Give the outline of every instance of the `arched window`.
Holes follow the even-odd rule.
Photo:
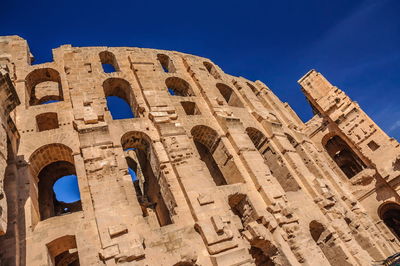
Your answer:
[[[242,103],[237,95],[234,91],[233,89],[226,85],[221,83],[218,83],[216,86],[223,97],[229,106],[238,107],[244,107]]]
[[[200,158],[206,165],[216,185],[218,186],[228,184],[221,170],[213,156],[214,151],[218,145],[219,141],[218,133],[214,130],[209,127],[205,126],[195,126],[191,131],[191,132],[195,146],[200,156]]]
[[[271,172],[286,192],[293,191],[297,191],[301,188],[292,175],[285,163],[283,158],[279,155],[269,143],[267,137],[258,129],[251,127],[246,128],[246,132],[249,137],[253,143],[255,147],[261,154],[266,164],[269,168]]]
[[[175,73],[176,70],[172,60],[171,61],[170,57],[164,54],[159,54],[158,53],[157,58],[161,65],[164,71],[164,72],[169,73]]]
[[[80,266],[76,241],[75,236],[71,235],[67,235],[56,239],[47,244],[46,245],[48,250],[49,256],[49,265],[56,266],[66,266],[64,265],[73,266]]]
[[[180,96],[194,96],[194,94],[190,85],[189,84],[189,83],[182,79],[177,77],[170,77],[166,79],[165,83],[168,90],[171,95]]]
[[[254,94],[258,95],[259,91],[257,88],[248,82],[246,82],[247,86],[251,89]]]
[[[59,127],[58,118],[58,117],[57,113],[53,112],[46,112],[48,113],[43,113],[36,116],[37,127],[39,132],[47,130],[55,129]]]
[[[135,172],[136,179],[134,183],[138,201],[142,208],[143,216],[151,219],[154,215],[161,227],[172,223],[172,221],[169,210],[162,196],[160,185],[156,176],[157,172],[153,167],[159,164],[152,149],[151,140],[147,135],[141,132],[133,131],[134,132],[129,132],[123,135],[121,139],[121,144],[125,152],[125,156],[129,167]]]
[[[104,51],[99,53],[100,60],[103,68],[103,71],[106,73],[118,72],[119,71],[119,67],[116,59],[114,54],[108,51]]]
[[[260,150],[267,141],[267,137],[259,130],[255,128],[251,127],[247,127],[249,128],[246,128],[246,132],[249,137],[253,143],[257,150]]]
[[[324,146],[326,150],[330,156],[336,163],[339,167],[345,174],[349,178],[354,176],[363,170],[366,166],[360,158],[356,155],[345,141],[339,136],[335,135],[328,139]]]
[[[63,93],[61,83],[61,79],[59,73],[55,69],[49,68],[44,68],[40,69],[37,69],[28,74],[25,80],[26,84],[27,92],[29,99],[29,105],[36,105],[63,100]]]
[[[219,74],[214,65],[209,62],[203,62],[203,64],[207,70],[215,79],[219,79],[221,78]]]
[[[136,102],[133,94],[132,89],[128,81],[120,78],[110,78],[105,80],[103,84],[103,89],[106,97],[108,110],[109,110],[114,120],[121,119],[127,119],[135,117],[135,112]]]
[[[400,205],[396,203],[392,202],[390,203],[384,203],[379,209],[379,217],[398,239],[400,239]]]
[[[72,150],[68,147],[62,144],[50,144],[42,147],[35,151],[30,157],[29,161],[32,174],[38,182],[38,199],[40,220],[44,220],[54,216],[58,216],[82,210],[79,192],[79,188],[77,187],[76,172],[72,155]],[[65,177],[70,180],[64,181],[57,185],[56,182]],[[75,201],[71,200],[75,194]],[[56,186],[58,191],[54,191]]]
[[[277,247],[267,239],[260,238],[258,234],[253,234],[249,232],[251,230],[246,230],[249,226],[254,228],[254,225],[256,228],[259,224],[260,217],[255,210],[248,196],[244,194],[240,193],[236,193],[229,195],[228,202],[232,212],[238,217],[239,217],[243,228],[241,232],[247,232],[247,237],[242,236],[249,241],[250,246],[249,253],[253,257],[255,265],[260,266],[274,266],[276,261],[280,261],[284,258],[279,253]],[[288,263],[282,263],[281,265],[288,265]]]

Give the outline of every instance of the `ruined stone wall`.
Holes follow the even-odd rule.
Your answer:
[[[354,105],[363,117],[351,122],[379,133],[373,139],[380,149],[393,148],[381,164],[379,155],[364,152],[364,146],[348,141],[352,135],[331,119],[317,97],[307,90],[307,75],[300,82],[318,115],[304,125],[287,103],[283,103],[260,81],[255,82],[226,74],[208,59],[172,51],[123,47],[90,47],[78,48],[66,45],[53,50],[53,62],[34,65],[26,41],[14,35],[0,38],[0,58],[5,60],[6,71],[16,95],[11,115],[2,108],[2,115],[15,123],[16,129],[6,128],[0,133],[14,132],[8,153],[15,159],[1,161],[13,174],[1,185],[7,197],[8,216],[4,210],[0,215],[7,232],[0,239],[0,265],[235,265],[367,265],[390,256],[400,248],[395,229],[389,229],[375,213],[381,203],[397,204],[396,165],[391,172],[387,159],[398,160],[398,143],[388,138],[349,98],[345,103]],[[81,201],[71,204],[57,202],[51,187],[59,177],[77,174]],[[119,96],[130,105],[134,118],[114,120],[107,106],[107,96]],[[334,95],[339,91],[319,82],[312,86],[321,95]],[[323,136],[330,124],[336,124],[337,133],[347,144]],[[381,185],[362,194],[357,186],[370,180]],[[336,150],[345,151],[346,161],[331,156]],[[111,64],[116,71],[105,74],[101,64]],[[128,166],[136,172],[137,180],[133,181],[128,172]],[[346,175],[361,168],[362,172],[349,179]]]

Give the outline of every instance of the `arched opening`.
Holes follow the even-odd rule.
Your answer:
[[[214,65],[209,62],[203,62],[203,64],[207,70],[215,79],[219,79],[221,78],[219,74]]]
[[[115,56],[114,54],[108,51],[102,51],[104,52],[100,52],[99,55],[102,66],[104,73],[110,73],[117,72],[119,71],[119,67]]]
[[[269,168],[271,172],[283,188],[285,192],[297,191],[301,188],[294,178],[286,165],[282,156],[278,154],[268,141],[267,137],[259,130],[252,127],[246,128],[246,132],[249,137],[253,143],[255,147],[261,154],[264,159],[264,161]]]
[[[390,203],[386,203],[382,205],[379,209],[379,217],[397,238],[400,239],[400,205],[396,203],[392,202]]]
[[[228,202],[232,212],[239,217],[241,221],[244,228],[250,223],[258,220],[258,216],[254,209],[254,208],[249,199],[247,195],[240,193],[234,193],[234,194],[228,196]]]
[[[246,85],[251,89],[254,94],[258,95],[259,91],[257,88],[248,82],[246,82]]]
[[[26,84],[27,91],[27,95],[29,98],[29,105],[38,105],[51,102],[63,100],[63,93],[61,84],[61,80],[59,72],[54,69],[50,68],[44,68],[40,69],[37,69],[28,74],[25,80]]]
[[[153,220],[153,216],[158,222],[159,226],[164,226],[173,223],[168,209],[161,192],[161,188],[156,175],[159,172],[154,167],[159,165],[156,158],[152,147],[150,138],[144,133],[134,131],[136,132],[129,132],[122,136],[121,142],[129,168],[134,172],[137,179],[133,181],[138,201],[142,208],[143,216]]]
[[[37,128],[39,132],[43,131],[48,130],[59,128],[58,117],[57,113],[53,112],[46,112],[48,113],[43,113],[36,116]]]
[[[229,106],[238,107],[244,107],[242,102],[240,100],[236,93],[235,93],[233,89],[226,85],[221,83],[218,83],[216,86],[220,93],[223,97]]]
[[[164,54],[159,54],[158,53],[157,58],[161,65],[164,71],[164,72],[169,73],[175,73],[176,70],[172,60],[171,61],[170,57]]]
[[[267,239],[263,236],[259,235],[256,228],[259,226],[265,226],[260,224],[260,218],[254,208],[247,195],[240,193],[236,193],[229,195],[228,202],[232,212],[239,217],[242,225],[242,229],[240,232],[243,237],[249,241],[250,246],[249,253],[254,258],[255,265],[260,266],[273,266],[275,265],[274,261],[280,260],[277,248]],[[254,230],[249,230],[250,227]]]
[[[194,94],[190,85],[189,84],[189,83],[182,79],[177,77],[170,77],[165,80],[165,82],[166,86],[170,94],[176,96],[194,96]]]
[[[76,241],[75,236],[71,235],[66,235],[50,242],[50,243],[46,244],[49,255],[49,265],[58,266],[80,266]]]
[[[354,176],[363,170],[366,166],[360,158],[356,155],[345,141],[340,137],[335,135],[328,139],[328,140],[324,146],[326,150],[330,156],[349,179]]]
[[[291,144],[293,147],[293,148],[297,149],[296,148],[298,144],[298,142],[290,135],[286,133],[285,134],[288,140]]]
[[[219,143],[218,133],[214,130],[209,127],[205,126],[195,126],[191,131],[191,135],[193,136],[193,140],[201,160],[205,163],[214,181],[217,186],[226,185],[227,182],[218,164],[213,156],[215,150]]]
[[[38,203],[40,220],[44,220],[51,217],[63,215],[82,210],[82,207],[80,199],[79,188],[77,185],[76,172],[72,155],[72,150],[63,144],[50,144],[42,147],[35,151],[31,156],[29,160],[30,164],[30,168],[33,176],[38,182]],[[61,180],[61,182],[56,181]]]
[[[128,81],[120,78],[109,78],[103,82],[103,88],[107,102],[107,107],[111,114],[114,120],[121,119],[129,119],[135,117],[135,112],[136,102],[133,94],[132,89]]]
[[[334,238],[333,233],[329,232],[324,225],[314,220],[309,223],[309,230],[312,238],[319,247],[331,265],[344,265],[349,266],[351,265],[347,260],[348,257],[344,251],[341,246],[337,245]]]

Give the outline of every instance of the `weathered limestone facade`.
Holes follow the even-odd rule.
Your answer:
[[[316,115],[304,124],[286,102],[281,102],[264,83],[226,74],[208,59],[172,51],[122,47],[92,47],[78,48],[65,45],[53,50],[54,62],[33,65],[27,42],[18,36],[7,36],[0,39],[0,206],[0,265],[180,265],[370,265],[373,261],[382,260],[399,251],[400,221],[400,147],[397,141],[388,137],[344,92],[332,85],[316,70],[309,71],[299,82]],[[75,173],[78,179],[81,200],[74,203],[57,202],[52,187],[57,178]],[[129,103],[136,118],[113,120],[107,105],[107,96],[119,96]],[[101,64],[112,64],[117,71],[105,74]],[[138,179],[133,182],[127,167],[135,170]],[[42,104],[50,99],[59,101],[49,104]]]

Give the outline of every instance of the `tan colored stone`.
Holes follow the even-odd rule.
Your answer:
[[[399,251],[400,217],[400,144],[389,137],[361,110],[360,106],[313,69],[298,81],[313,109],[315,116],[304,124],[287,103],[282,103],[264,83],[229,75],[208,59],[172,51],[122,47],[75,47],[64,45],[53,50],[53,62],[33,65],[27,42],[18,36],[5,36],[0,38],[0,265],[151,265],[178,266],[197,265],[370,265]],[[62,202],[54,198],[53,185],[60,177],[73,174],[77,176],[81,200],[71,203]],[[107,105],[107,96],[119,96],[129,104],[136,118],[113,120]],[[105,74],[101,64],[112,64],[117,71]],[[136,172],[136,181],[129,174],[129,168]],[[49,104],[41,104],[49,100],[59,101]],[[169,95],[168,88],[174,91],[176,95]]]

